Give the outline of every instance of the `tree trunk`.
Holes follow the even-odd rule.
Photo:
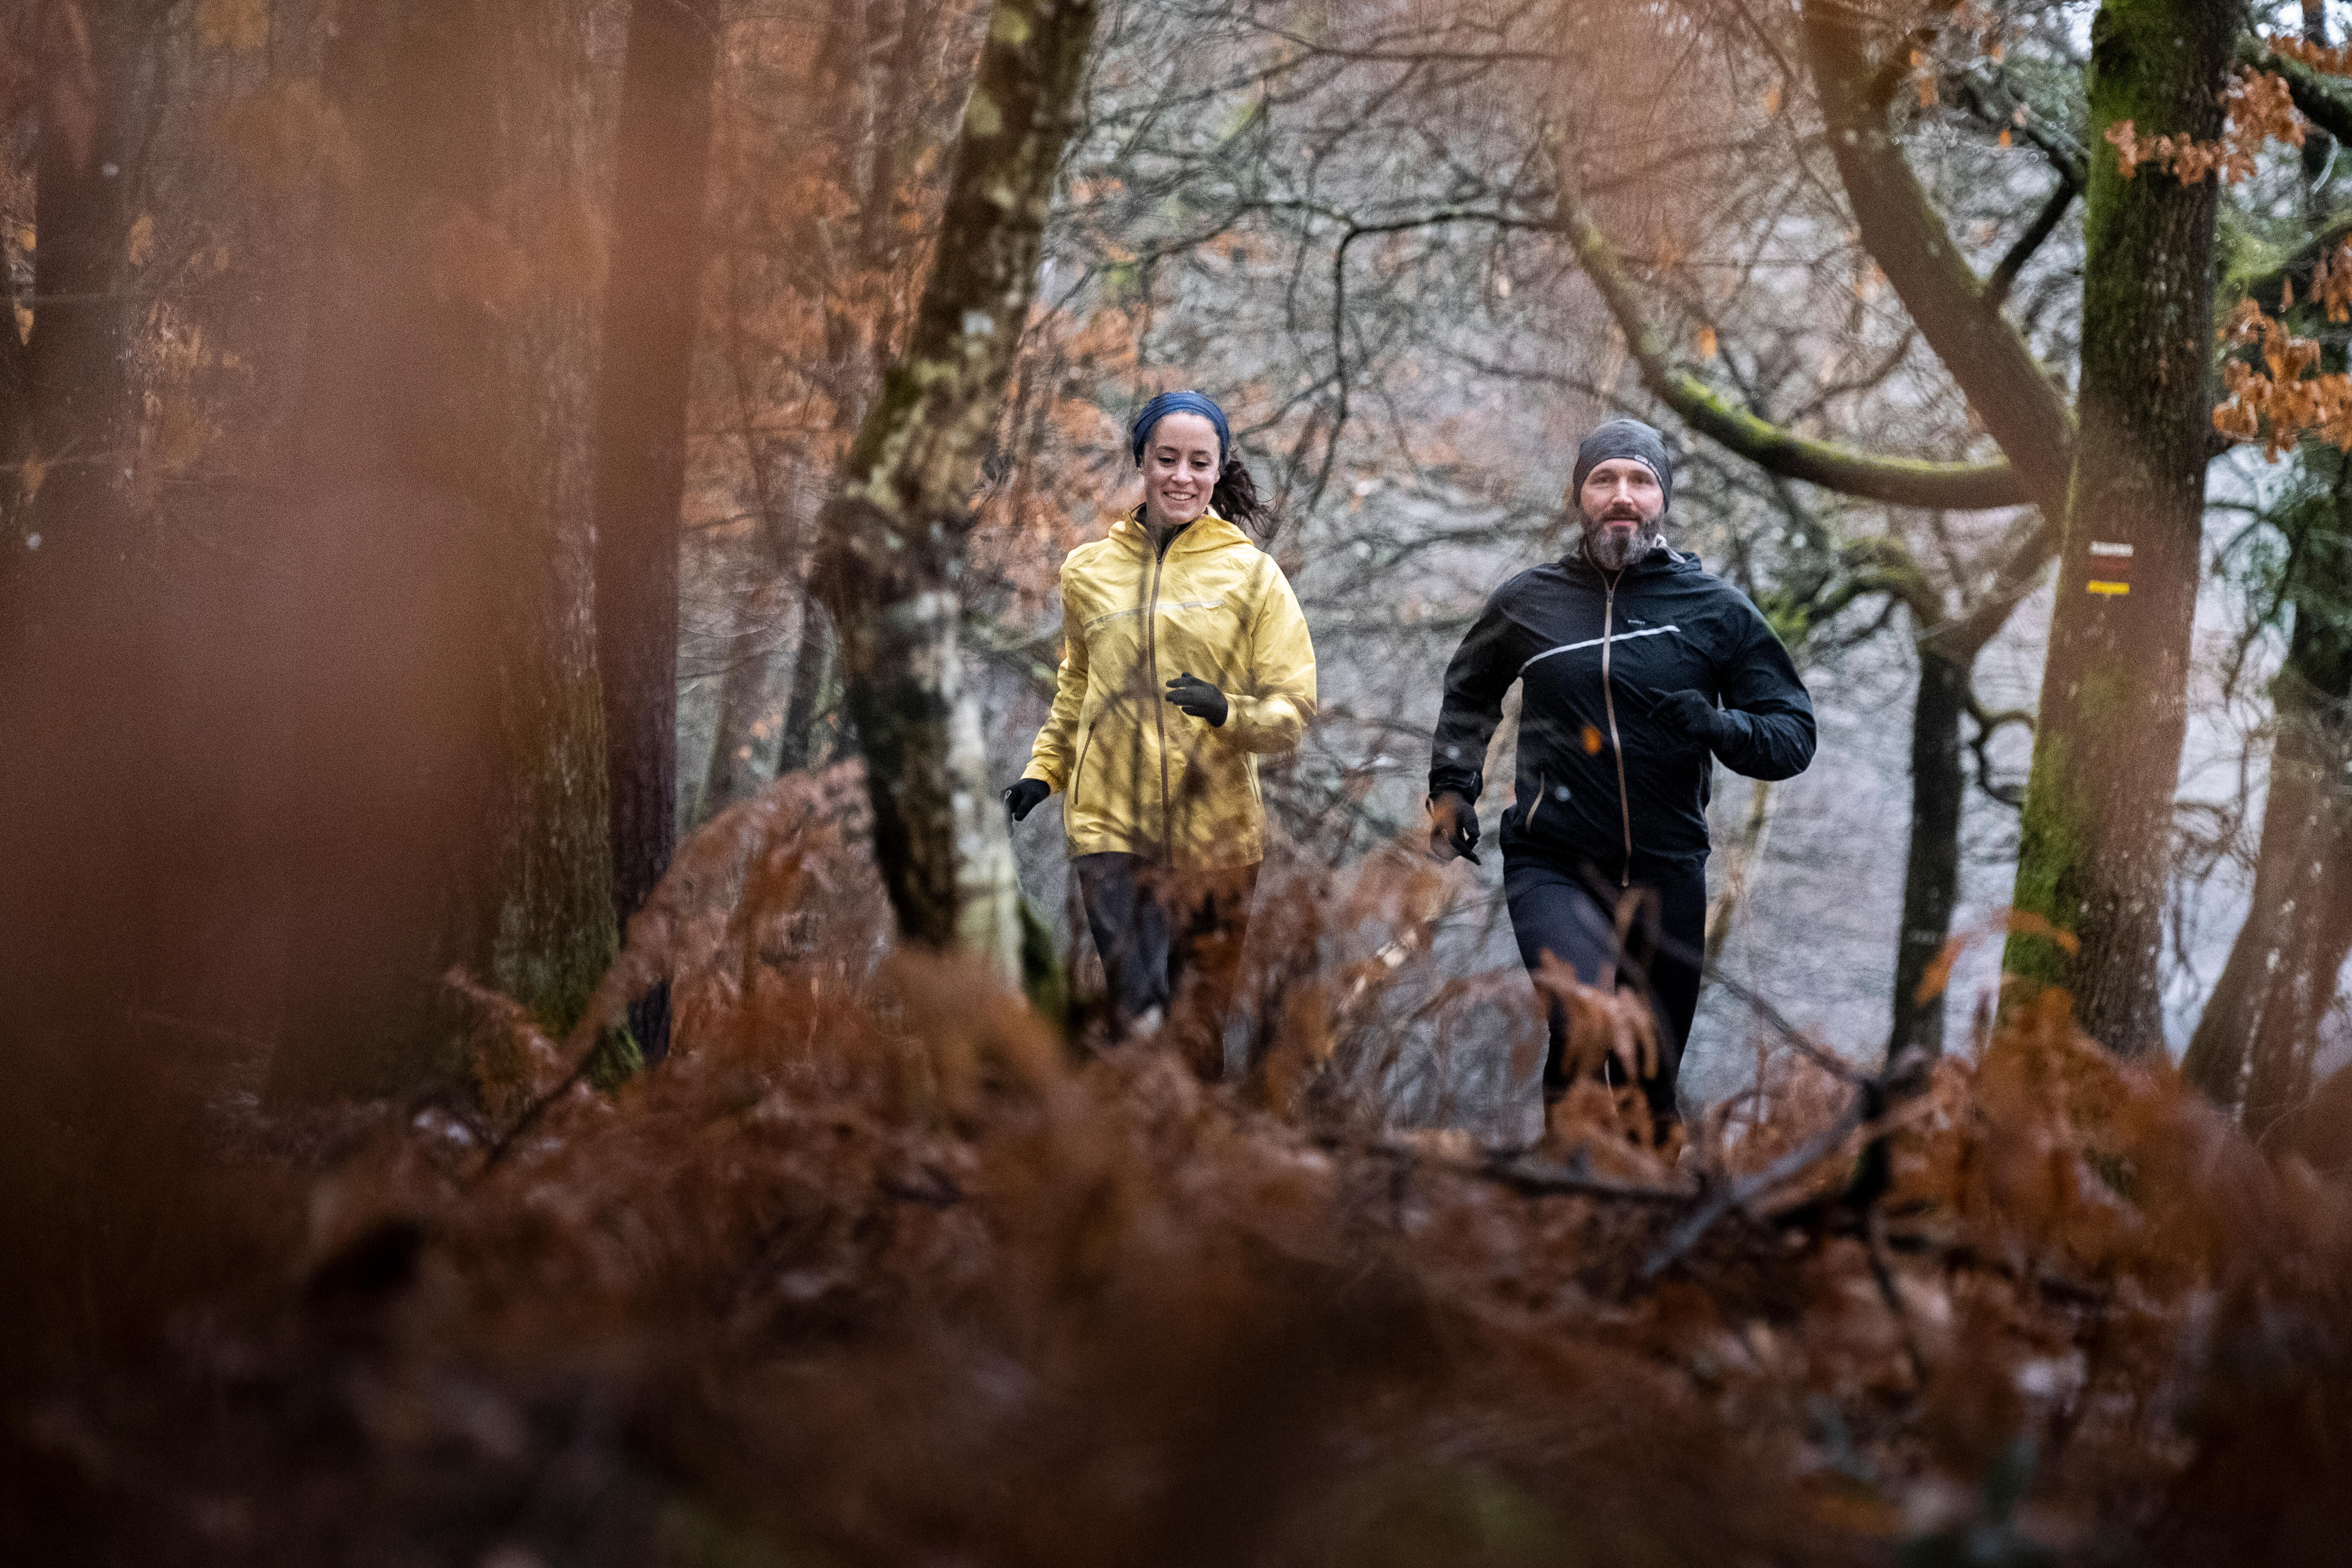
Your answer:
[[[33,450],[34,397],[30,353],[17,324],[16,291],[11,279],[0,278],[0,305],[6,312],[0,320],[0,614],[9,602],[6,585],[25,563],[28,529],[22,479],[23,458]],[[0,267],[10,266],[10,258],[0,250]]]
[[[2280,730],[2273,755],[2252,901],[2224,969],[2206,1004],[2181,1066],[2189,1081],[2219,1106],[2243,1110],[2248,1128],[2259,1134],[2305,1096],[2318,1026],[2332,1005],[2352,933],[2352,795],[2345,771],[2352,763],[2352,630],[2344,624],[2346,535],[2332,524],[2344,503],[2331,495],[2323,500],[2327,523],[2304,542],[2290,651],[2273,688]]]
[[[2206,455],[2210,435],[2211,268],[2218,189],[2211,178],[2191,185],[2148,166],[2127,179],[2105,133],[2128,121],[2143,142],[2163,132],[2209,141],[2221,130],[2221,102],[2244,7],[2214,0],[2107,0],[2095,22],[2089,78],[2091,179],[2086,197],[2081,420],[2013,902],[2080,942],[2072,960],[2048,937],[2013,936],[2005,959],[2009,970],[2071,988],[2083,1026],[2114,1050],[2133,1056],[2163,1044],[2158,971],[2174,792],[2185,726],[2185,685],[2198,582]]]
[[[614,268],[605,297],[595,443],[595,586],[597,653],[604,697],[614,907],[623,926],[642,907],[668,865],[677,833],[677,689],[678,528],[685,479],[687,406],[698,310],[719,0],[636,0],[633,5],[618,121],[613,206]],[[667,1028],[666,991],[657,991],[632,1010],[632,1033],[650,1058],[665,1054]]]
[[[46,5],[29,78],[37,95],[31,334],[9,359],[17,401],[10,412],[21,472],[8,475],[11,527],[0,535],[0,1016],[6,1019],[7,1086],[0,1118],[0,1253],[20,1280],[98,1282],[90,1289],[48,1289],[47,1302],[12,1301],[11,1331],[0,1350],[0,1386],[29,1386],[74,1359],[123,1351],[103,1342],[138,1324],[173,1223],[185,1216],[145,1196],[164,1188],[152,1175],[189,1157],[189,1093],[165,1077],[178,1063],[142,1048],[136,1020],[143,983],[161,966],[174,933],[156,918],[153,889],[173,874],[158,822],[172,783],[150,749],[160,726],[156,559],[127,474],[139,441],[132,361],[139,315],[128,281],[129,196],[150,104],[132,89],[152,43],[151,7],[92,0],[77,9]]]
[[[1960,728],[1969,688],[1969,668],[1939,650],[1924,637],[1918,644],[1919,674],[1912,730],[1912,808],[1902,917],[1894,989],[1889,1058],[1915,1047],[1934,1056],[1943,1049],[1945,1001],[1941,994],[1921,1001],[1919,986],[1948,937],[1958,890],[1959,834],[1965,787]]]
[[[833,645],[824,611],[815,598],[803,596],[794,637],[790,681],[779,710],[772,687],[778,659],[768,650],[768,615],[760,615],[735,637],[721,685],[708,773],[697,811],[697,820],[706,820],[732,801],[747,797],[760,786],[758,726],[773,718],[779,730],[772,777],[816,767],[829,760],[835,748],[828,718],[836,718],[839,695]],[[782,580],[771,575],[754,597],[763,608],[782,595]]]
[[[835,642],[823,606],[813,599],[804,602],[789,693],[784,710],[777,764],[777,773],[815,768],[827,761],[837,748],[839,677]]]
[[[125,292],[130,157],[139,141],[130,88],[143,39],[135,7],[119,3],[84,6],[85,34],[68,28],[56,7],[35,74],[53,86],[37,137],[33,329],[16,364],[24,397],[16,434],[29,448],[20,482],[29,493],[0,563],[0,728],[10,761],[0,772],[0,866],[7,867],[7,896],[0,901],[0,988],[20,1046],[73,1059],[120,1042],[146,947],[141,882],[155,783],[139,751],[152,721],[153,561],[131,504],[127,472],[138,428],[130,374],[134,310]]]
[[[696,823],[706,821],[728,805],[756,792],[761,783],[757,760],[761,724],[772,713],[774,658],[769,645],[769,630],[759,613],[781,595],[772,578],[743,595],[754,610],[728,639],[716,704],[711,748],[694,814]]]
[[[957,587],[980,452],[994,426],[1034,289],[1053,181],[1076,119],[1076,96],[1097,15],[1094,0],[997,0],[957,143],[937,254],[905,355],[891,367],[843,467],[840,488],[822,516],[816,585],[837,633],[847,706],[867,763],[877,858],[903,937],[935,947],[960,946],[1011,982],[1018,979],[1018,890],[1005,824],[986,771],[976,705],[963,680]]]
[[[16,479],[26,492],[22,523],[0,564],[0,647],[21,658],[52,647],[69,659],[112,660],[119,648],[77,618],[96,613],[121,621],[143,576],[124,479],[137,435],[129,375],[133,310],[126,295],[129,163],[136,142],[131,86],[142,39],[132,5],[117,3],[83,6],[83,30],[68,26],[72,14],[52,5],[34,74],[55,83],[45,101],[35,150],[33,330],[7,366],[21,399],[12,409],[10,437],[24,443],[32,461]],[[89,705],[78,697],[52,692],[61,715]]]
[[[580,6],[562,0],[459,0],[424,8],[388,0],[345,0],[327,52],[323,89],[351,136],[354,171],[326,190],[289,539],[292,758],[293,924],[289,1013],[271,1078],[278,1097],[401,1091],[463,1070],[465,1037],[442,976],[454,966],[485,978],[560,1028],[575,1017],[613,951],[614,920],[604,750],[592,631],[590,421],[597,147]]]

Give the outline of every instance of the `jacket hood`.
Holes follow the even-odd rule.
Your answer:
[[[1239,528],[1212,510],[1205,510],[1179,532],[1168,549],[1171,555],[1234,543],[1247,545],[1252,542]],[[1133,511],[1113,514],[1108,535],[1135,548],[1149,549],[1150,531]]]
[[[1662,542],[1656,542],[1645,554],[1626,567],[1623,575],[1639,578],[1703,573],[1704,568],[1697,556],[1676,552]],[[1604,582],[1607,576],[1591,563],[1583,552],[1580,533],[1579,542],[1565,553],[1559,563],[1564,571],[1597,583]]]

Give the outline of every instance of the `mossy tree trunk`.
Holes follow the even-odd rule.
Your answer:
[[[2345,461],[2330,450],[2312,449],[2305,460],[2332,471],[2336,482],[2313,495],[2287,526],[2295,546],[2289,591],[2295,608],[2287,658],[2273,686],[2277,721],[2252,902],[2225,965],[2204,1007],[2182,1065],[2188,1079],[2218,1105],[2242,1110],[2248,1128],[2260,1134],[2306,1096],[2320,1024],[2334,1002],[2337,979],[2352,945],[2352,526]]]
[[[404,1091],[460,1068],[462,1038],[442,976],[454,966],[489,981],[559,1027],[574,1018],[612,952],[614,930],[604,738],[593,638],[589,515],[599,155],[583,6],[569,0],[457,0],[424,8],[388,0],[345,0],[325,62],[324,94],[350,142],[349,170],[326,189],[289,542],[291,719],[302,743],[290,763],[294,889],[289,1008],[271,1080],[279,1097]]]
[[[2120,1054],[2133,1055],[2162,1046],[2158,962],[2174,793],[2182,742],[2210,420],[2212,261],[2218,189],[2211,178],[2190,185],[2149,166],[2126,178],[2105,133],[2128,121],[2143,142],[2161,133],[2209,141],[2221,131],[2221,100],[2245,7],[2218,0],[2107,0],[2095,19],[2088,85],[2093,156],[2086,204],[2080,424],[2013,903],[2079,942],[2075,955],[2042,936],[2013,936],[2006,958],[2009,970],[2070,988],[2085,1029]]]
[[[821,520],[816,586],[835,627],[847,709],[867,764],[877,856],[902,935],[919,944],[966,951],[1011,981],[1019,975],[1018,890],[1005,824],[985,768],[976,705],[961,668],[958,585],[980,456],[996,421],[1034,289],[1053,182],[1076,117],[1076,93],[1097,17],[1094,0],[997,0],[955,149],[936,258],[904,355],[887,370]]]

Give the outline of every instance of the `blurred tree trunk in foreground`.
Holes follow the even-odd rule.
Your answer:
[[[959,139],[935,258],[906,353],[894,364],[842,468],[840,488],[821,518],[817,586],[835,625],[847,704],[867,763],[877,852],[903,937],[936,947],[960,946],[1009,979],[1018,975],[1018,889],[1006,826],[987,773],[976,707],[962,676],[958,584],[981,451],[994,427],[1036,280],[1042,233],[1055,174],[1079,110],[1076,97],[1097,16],[1093,0],[997,0]]]
[[[153,1055],[138,1022],[154,976],[172,968],[184,936],[158,916],[158,889],[177,870],[162,830],[173,790],[156,622],[165,599],[151,518],[132,499],[141,419],[133,369],[142,301],[132,297],[131,188],[157,106],[138,90],[155,55],[154,8],[112,0],[71,6],[49,0],[0,23],[0,47],[19,47],[0,130],[32,165],[31,289],[0,324],[11,353],[0,357],[10,458],[0,552],[0,1017],[5,1017],[7,1089],[0,1111],[0,1253],[23,1289],[11,1292],[11,1331],[0,1347],[0,1387],[16,1388],[24,1373],[53,1375],[60,1356],[88,1352],[124,1329],[121,1294],[144,1283],[172,1216],[168,1205],[116,1203],[128,1173],[172,1168],[187,1148],[188,1104],[146,1090],[177,1062]],[[72,1303],[40,1310],[23,1298],[44,1288]],[[31,317],[29,338],[18,339],[20,303]]]
[[[0,737],[9,758],[0,795],[0,860],[8,879],[0,928],[5,1015],[25,1054],[103,1080],[105,1053],[121,1047],[151,944],[141,890],[159,780],[142,760],[154,710],[154,563],[130,498],[139,417],[130,372],[135,313],[128,295],[129,170],[142,131],[134,84],[148,30],[137,6],[36,7],[35,247],[30,331],[13,367],[22,398],[9,420],[19,448],[16,517],[0,565]]]
[[[2128,1055],[2161,1047],[2163,1032],[2158,966],[2176,784],[2186,724],[2186,693],[2211,420],[2212,265],[2219,181],[2210,176],[2189,184],[2155,165],[2129,172],[2106,137],[2127,124],[2143,142],[2163,133],[2209,142],[2217,136],[2244,6],[2218,0],[2108,0],[2093,25],[2082,340],[2081,422],[2012,903],[2080,941],[2072,960],[2046,936],[2012,936],[2004,966],[2072,990],[2084,1027],[2111,1048]]]
[[[341,6],[324,67],[324,97],[352,142],[352,172],[326,188],[294,492],[295,728],[291,995],[271,1081],[278,1097],[397,1091],[462,1069],[462,1026],[442,976],[455,965],[482,977],[559,1027],[572,1022],[611,954],[614,925],[603,731],[592,640],[590,386],[600,227],[588,185],[599,169],[582,6],[561,0],[459,0],[429,7],[355,0]]]
[[[2313,1052],[2352,942],[2352,626],[2346,615],[2352,603],[2352,500],[2345,493],[2352,470],[2342,455],[2314,442],[2304,461],[2327,478],[2325,486],[2301,500],[2284,524],[2294,546],[2287,594],[2295,606],[2287,656],[2273,689],[2278,720],[2251,904],[2226,963],[2204,1008],[2181,1066],[2189,1081],[2220,1106],[2242,1109],[2247,1130],[2259,1137],[2309,1092]]]
[[[686,416],[698,309],[719,0],[635,0],[616,132],[613,271],[606,289],[595,439],[595,595],[598,662],[604,700],[614,910],[622,925],[642,907],[668,864],[677,832],[677,692],[678,531],[686,469]],[[667,1044],[667,993],[658,990],[632,1010],[631,1031],[646,1053],[658,1058]]]

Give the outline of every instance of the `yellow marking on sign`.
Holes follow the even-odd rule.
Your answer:
[[[2094,595],[2111,596],[2127,595],[2130,591],[2130,584],[2126,583],[2093,580],[2086,584],[2087,591]]]

